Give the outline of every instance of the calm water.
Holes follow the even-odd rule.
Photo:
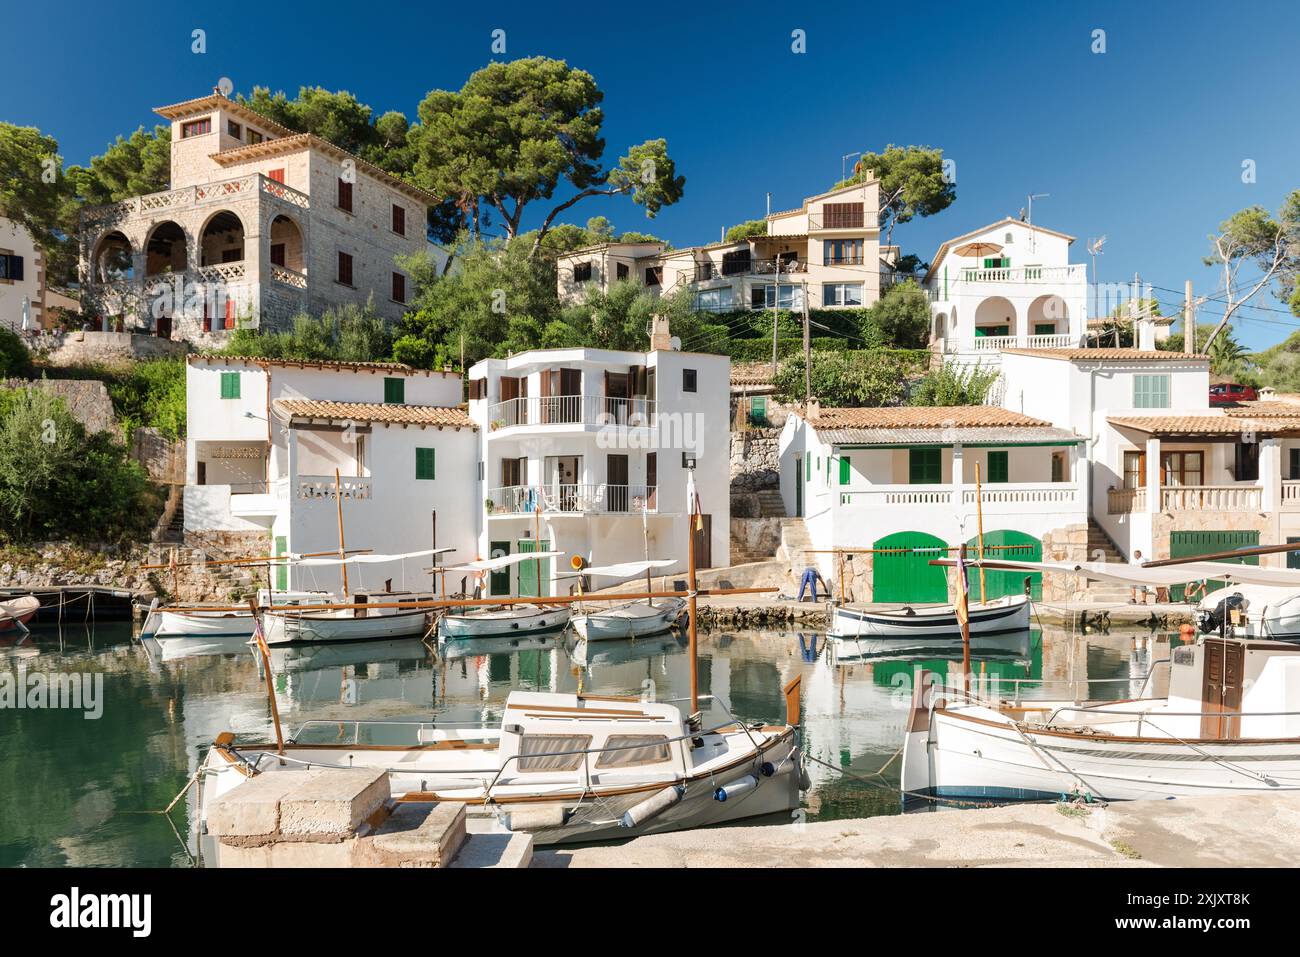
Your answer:
[[[130,624],[39,628],[24,642],[0,643],[0,675],[102,674],[102,715],[94,721],[73,710],[0,710],[0,866],[187,866],[190,859],[167,818],[157,814],[185,784],[214,736],[224,730],[262,738],[272,733],[263,679],[246,645],[200,643],[167,654],[134,639]],[[689,694],[689,668],[684,636],[598,643],[589,649],[568,635],[491,645],[445,646],[438,653],[416,640],[275,650],[272,667],[282,721],[290,729],[309,719],[428,718],[496,721],[511,689],[653,694],[662,701]],[[814,787],[804,797],[807,820],[900,813],[897,761],[875,777],[901,745],[912,674],[919,665],[941,674],[961,666],[946,655],[853,662],[837,660],[821,635],[794,632],[716,632],[701,636],[700,693],[718,695],[738,717],[773,723],[784,719],[783,684],[802,674],[804,742]],[[1078,637],[1034,631],[1016,650],[975,663],[991,679],[1118,679],[1093,687],[1096,695],[1129,697],[1153,660],[1168,656],[1168,638],[1119,634]],[[188,834],[188,802],[180,802],[172,815],[177,830]],[[714,709],[705,719],[721,722],[724,714]]]

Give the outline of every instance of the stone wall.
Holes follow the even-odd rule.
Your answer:
[[[33,351],[52,366],[62,367],[86,365],[125,366],[139,360],[181,355],[188,351],[184,343],[146,334],[118,332],[74,331],[46,335],[35,340]]]
[[[1042,560],[1049,562],[1083,562],[1091,560],[1088,551],[1088,527],[1085,522],[1051,530],[1042,536]],[[1050,603],[1087,600],[1089,596],[1087,580],[1079,575],[1044,573],[1042,577],[1042,602]]]
[[[0,381],[0,388],[38,388],[62,397],[69,411],[75,419],[83,424],[89,432],[109,431],[116,432],[118,424],[109,394],[104,383],[98,380],[79,380],[41,379],[37,380],[11,379]]]
[[[1260,543],[1266,543],[1272,531],[1274,516],[1251,512],[1210,511],[1202,512],[1189,510],[1172,513],[1160,513],[1152,517],[1152,553],[1147,560],[1170,559],[1170,533],[1178,531],[1243,531],[1254,530],[1260,532]]]
[[[730,432],[730,471],[732,492],[779,487],[779,444],[780,430],[768,428]]]
[[[732,547],[732,564],[774,557],[781,543],[782,533],[782,522],[780,518],[741,518],[731,517],[730,522],[730,532]]]
[[[186,480],[186,446],[184,440],[171,440],[155,428],[143,427],[135,429],[132,442],[131,456],[144,467],[152,480],[167,484],[184,484]]]

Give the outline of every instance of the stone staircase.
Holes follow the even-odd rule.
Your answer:
[[[758,518],[786,518],[786,512],[784,501],[778,488],[766,488],[755,493],[758,504]]]
[[[1091,517],[1088,522],[1087,561],[1103,561],[1109,565],[1123,566],[1128,562],[1114,545],[1107,534]],[[1109,602],[1127,602],[1131,596],[1130,588],[1115,583],[1090,580],[1086,583],[1090,600]]]

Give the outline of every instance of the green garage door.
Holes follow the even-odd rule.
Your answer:
[[[537,560],[523,561],[518,564],[518,597],[542,597],[543,593],[539,588],[538,582],[539,572],[541,581],[547,587],[550,580],[550,558]],[[550,550],[549,541],[519,540],[517,544],[517,551],[521,553]]]
[[[935,536],[918,532],[900,532],[881,538],[874,543],[873,568],[873,602],[948,602],[947,578],[944,567],[929,565],[931,559],[949,557],[946,542]]]
[[[1170,533],[1170,558],[1184,558],[1259,545],[1259,532],[1255,530],[1242,531],[1187,531]],[[1184,586],[1178,585],[1170,588],[1171,601],[1183,601]],[[1258,556],[1250,556],[1243,559],[1231,559],[1233,563],[1259,564]],[[1207,584],[1207,590],[1211,591],[1224,586],[1224,582],[1212,581]]]
[[[1042,560],[1042,548],[1040,539],[1026,533],[1012,530],[985,531],[984,537],[985,557],[990,560],[1003,560],[1037,562]],[[1007,595],[1020,595],[1024,593],[1024,578],[1030,577],[1030,595],[1033,600],[1041,600],[1042,588],[1041,573],[1033,573],[1027,576],[1019,572],[985,570],[985,597],[989,600]],[[979,574],[977,569],[971,569],[969,577],[972,598],[979,599]],[[979,540],[977,535],[968,542],[968,558],[977,558]]]

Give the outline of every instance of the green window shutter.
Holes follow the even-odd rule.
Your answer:
[[[914,448],[909,450],[909,484],[939,484],[942,480],[941,456],[942,450],[938,448]]]
[[[404,395],[405,380],[401,378],[387,377],[384,380],[384,404],[403,404],[405,400]]]
[[[236,372],[222,372],[220,383],[220,395],[222,399],[240,399],[240,375]]]
[[[839,480],[839,484],[843,486],[851,484],[851,458],[847,456],[840,457]]]
[[[431,448],[416,448],[416,480],[435,480],[435,450]]]
[[[990,451],[988,455],[988,482],[993,483],[1005,483],[1009,481],[1008,451]]]
[[[810,482],[811,480],[812,458],[813,457],[805,455],[804,462],[805,460],[805,481]]]
[[[1134,408],[1170,408],[1170,377],[1166,375],[1134,375]]]

